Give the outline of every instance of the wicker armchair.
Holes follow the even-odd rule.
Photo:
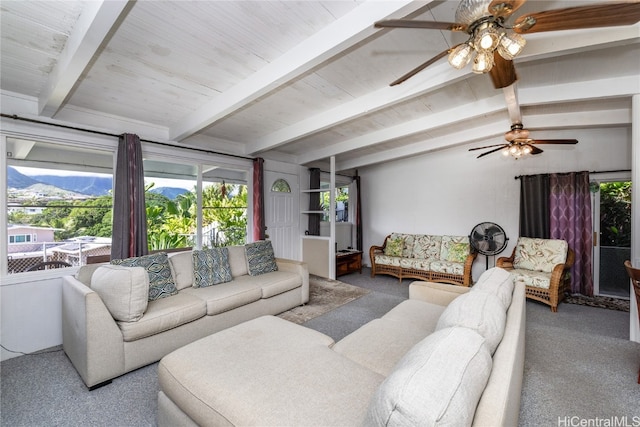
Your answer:
[[[557,312],[557,306],[564,298],[565,292],[568,288],[570,277],[570,268],[573,264],[576,256],[564,240],[523,238],[520,237],[510,257],[500,257],[496,262],[496,266],[509,270],[515,275],[515,280],[524,282],[526,286],[526,297],[550,305],[552,312]]]

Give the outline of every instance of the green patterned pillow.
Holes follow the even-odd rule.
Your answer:
[[[245,251],[247,259],[248,269],[249,275],[254,276],[278,270],[271,241],[267,240],[265,241],[261,241],[245,244]]]
[[[194,279],[193,287],[197,288],[206,287],[231,281],[232,279],[228,253],[228,248],[224,247],[220,248],[214,248],[202,250],[193,250],[192,255],[193,259]]]
[[[111,264],[120,265],[127,267],[144,267],[149,276],[149,295],[148,300],[152,301],[178,294],[178,291],[172,276],[167,254],[163,252],[161,253],[123,259],[117,259],[111,260]]]
[[[449,247],[449,249],[447,261],[454,262],[465,262],[467,257],[469,254],[469,243],[452,243]]]
[[[388,239],[384,251],[385,255],[390,256],[402,256],[403,252],[404,243],[404,239],[400,237],[396,237],[398,238]]]

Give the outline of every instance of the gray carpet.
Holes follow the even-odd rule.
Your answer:
[[[526,426],[582,425],[575,421],[594,419],[609,419],[626,417],[627,425],[635,425],[633,416],[640,416],[640,386],[636,383],[640,357],[640,344],[628,341],[629,325],[628,313],[580,305],[560,304],[557,314],[552,313],[547,306],[527,301],[526,357],[520,424]],[[0,363],[0,426],[156,426],[157,364],[153,364],[115,379],[111,384],[89,393],[62,350],[35,355],[22,356]],[[382,315],[407,297],[409,280],[399,284],[397,279],[381,276],[371,279],[367,268],[360,274],[356,273],[340,277],[340,281],[372,290],[368,294],[306,322],[305,326],[321,331],[338,340],[372,319]]]

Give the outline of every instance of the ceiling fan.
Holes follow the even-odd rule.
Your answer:
[[[640,21],[640,2],[636,0],[572,7],[528,14],[518,17],[511,26],[506,24],[506,20],[527,1],[525,0],[461,0],[456,11],[454,23],[449,22],[421,21],[398,19],[379,21],[373,25],[378,28],[416,28],[455,31],[469,33],[469,39],[444,51],[392,82],[390,86],[400,84],[447,55],[452,67],[460,69],[467,65],[474,56],[473,71],[477,73],[489,73],[496,88],[504,88],[514,83],[517,79],[515,68],[512,60],[521,52],[526,42],[522,34],[553,31],[631,25]]]
[[[530,131],[523,126],[520,108],[517,98],[516,85],[515,84],[503,89],[505,96],[507,106],[512,124],[511,129],[505,133],[505,137],[506,143],[490,145],[481,147],[471,148],[469,151],[481,150],[490,148],[492,149],[481,154],[476,158],[479,158],[498,151],[502,151],[503,156],[511,156],[518,159],[524,156],[541,154],[544,151],[536,145],[545,144],[558,144],[562,145],[577,144],[578,139],[536,139],[530,138]]]

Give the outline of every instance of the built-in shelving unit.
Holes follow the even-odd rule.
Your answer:
[[[335,280],[335,266],[336,262],[335,255],[335,219],[329,214],[330,228],[329,237],[324,236],[302,235],[302,252],[303,260],[307,263],[310,273]],[[330,188],[308,189],[301,190],[301,194],[309,194],[329,191],[330,195],[330,208],[329,212],[335,212],[335,158],[331,156]],[[306,215],[315,215],[324,214],[323,210],[301,210],[301,214]],[[305,206],[308,206],[308,198],[302,198],[307,202]]]

